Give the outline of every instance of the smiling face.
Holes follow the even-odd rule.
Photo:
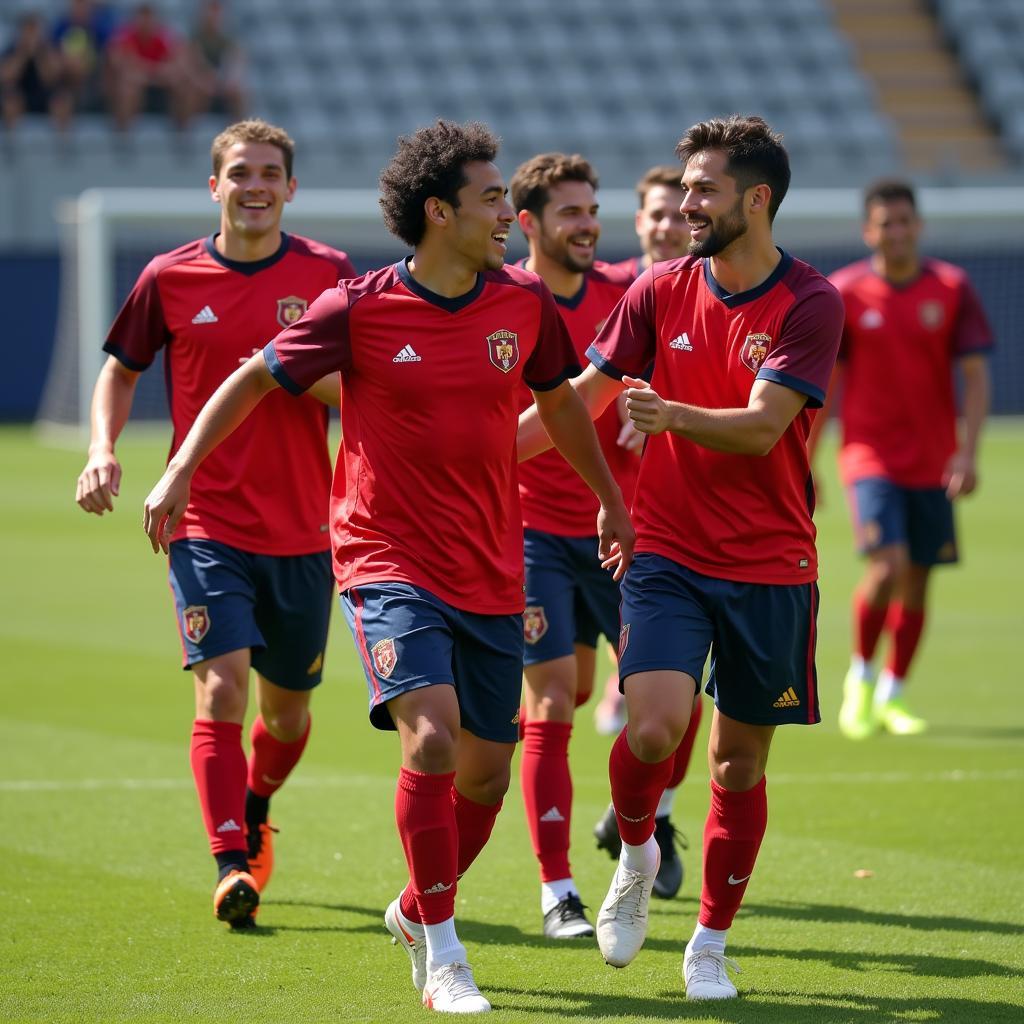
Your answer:
[[[744,193],[738,189],[736,180],[726,173],[727,155],[719,150],[702,150],[693,155],[687,163],[683,175],[684,198],[682,208],[689,234],[688,253],[700,257],[709,257],[721,254],[733,243],[747,233],[748,223],[744,210]]]
[[[650,262],[662,261],[681,257],[686,255],[689,237],[686,220],[680,209],[684,195],[682,187],[657,184],[649,187],[644,195],[643,204],[636,214],[636,230],[644,254]]]
[[[210,177],[211,196],[221,204],[221,233],[227,237],[236,237],[251,242],[279,233],[284,204],[291,201],[296,187],[295,178],[287,178],[284,155],[278,146],[268,143],[238,142],[225,149],[218,177]]]
[[[879,255],[887,266],[900,270],[916,263],[918,242],[921,230],[921,222],[913,204],[908,199],[892,199],[887,201],[877,200],[871,203],[867,211],[862,233],[865,244]]]
[[[504,264],[510,227],[515,219],[514,211],[507,197],[507,189],[501,173],[492,162],[475,161],[465,165],[464,172],[467,183],[457,192],[458,206],[444,205],[452,211],[451,230],[445,234],[447,246],[470,268],[476,270],[499,270]]]
[[[589,182],[568,180],[551,186],[548,190],[548,200],[539,217],[529,216],[532,227],[530,235],[546,258],[572,273],[583,273],[591,269],[594,263],[597,243],[600,233],[600,224],[597,218],[598,207],[593,186]]]

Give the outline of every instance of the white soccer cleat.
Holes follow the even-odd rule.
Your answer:
[[[713,1000],[735,998],[737,994],[737,989],[728,976],[727,969],[740,973],[740,969],[737,963],[724,955],[724,951],[707,945],[699,950],[693,951],[688,943],[685,951],[682,971],[686,989],[687,998],[693,1000]]]
[[[437,966],[430,974],[423,992],[423,1006],[439,1012],[454,1013],[479,1013],[491,1011],[491,1005],[478,989],[469,965],[460,961]]]
[[[412,981],[418,991],[423,993],[427,980],[427,946],[422,926],[407,927],[402,921],[399,908],[400,896],[390,904],[385,913],[385,925],[393,937],[392,942],[402,947],[410,957],[412,968]]]
[[[649,901],[660,862],[660,851],[653,871],[646,873],[637,872],[627,868],[619,861],[608,892],[597,916],[597,941],[605,962],[614,967],[625,967],[633,960],[644,943],[648,922]]]

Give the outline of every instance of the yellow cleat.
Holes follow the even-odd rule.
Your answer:
[[[891,734],[900,736],[917,735],[926,731],[928,727],[926,721],[912,713],[907,706],[903,697],[896,697],[879,705],[875,710],[876,717],[880,725]]]
[[[852,668],[845,677],[843,690],[844,696],[839,715],[839,727],[842,734],[852,740],[863,740],[875,732],[879,724],[873,705],[874,686],[872,682],[863,680]]]

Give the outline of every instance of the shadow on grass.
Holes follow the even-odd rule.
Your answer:
[[[968,739],[1016,740],[1024,738],[1024,726],[1004,726],[982,725],[976,726],[941,724],[937,724],[929,727],[929,733],[932,737]]]

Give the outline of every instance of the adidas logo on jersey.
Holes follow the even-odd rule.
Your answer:
[[[439,881],[430,887],[424,890],[424,894],[440,894],[452,889],[452,883],[446,885]]]
[[[240,826],[235,822],[233,818],[230,818],[217,826],[216,831],[218,833],[224,833],[234,831],[241,831]]]
[[[800,707],[800,700],[793,688],[790,687],[782,693],[778,699],[771,705],[776,708]]]
[[[541,816],[539,820],[542,822],[553,823],[564,822],[565,818],[556,806],[553,806]]]
[[[218,318],[214,313],[209,305],[205,305],[192,319],[192,324],[199,324],[214,323],[218,322]]]
[[[410,345],[405,345],[393,358],[393,363],[409,363],[422,361],[421,357],[417,354]]]
[[[672,349],[687,351],[692,351],[693,347],[689,340],[686,332],[684,332],[669,342],[669,348]]]

